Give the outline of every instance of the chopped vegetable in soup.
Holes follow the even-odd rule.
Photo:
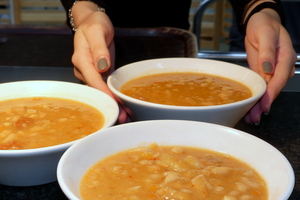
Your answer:
[[[0,102],[0,150],[11,150],[30,149],[51,146],[77,140],[98,130],[104,125],[104,115],[95,108],[83,103],[71,100],[58,98],[44,97],[33,97],[31,98],[24,98],[8,100]]]
[[[254,200],[268,200],[268,193],[266,183],[256,171],[247,164],[228,155],[208,150],[182,146],[160,146],[152,144],[148,147],[141,147],[125,151],[111,156],[100,161],[94,165],[86,172],[81,181],[80,186],[80,193],[83,200],[169,200]]]
[[[156,74],[140,77],[129,81],[123,85],[120,91],[129,96],[137,99],[154,103],[179,106],[208,106],[232,103],[246,99],[252,96],[252,93],[248,87],[239,82],[222,77],[200,73],[184,73],[176,72],[174,73],[166,73]]]

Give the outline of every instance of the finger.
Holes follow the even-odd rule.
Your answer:
[[[74,70],[75,76],[82,80],[87,84],[90,86],[101,90],[102,88],[103,81],[101,75],[99,74],[94,66],[93,59],[90,48],[90,44],[88,43],[81,30],[79,30],[75,33],[74,38],[74,53],[72,57],[72,61],[74,65],[75,69]]]
[[[108,71],[110,66],[111,66],[110,58],[110,54],[108,48],[108,46],[105,40],[105,38],[99,37],[95,39],[91,38],[88,38],[88,40],[90,44],[90,49],[93,59],[94,66],[95,66],[98,73],[102,73]]]
[[[85,71],[85,76],[90,76],[89,81],[85,81],[84,76],[75,68],[74,70],[78,72],[78,77],[79,75],[80,80],[84,80],[85,83],[90,86],[100,90],[101,91],[109,95],[113,98],[114,98],[117,103],[119,102],[111,92],[105,83],[102,79],[100,74],[92,72],[91,73],[93,74],[89,74],[89,72]],[[119,104],[119,112],[118,123],[120,124],[125,123],[128,121],[129,117],[125,109]],[[99,76],[99,77],[95,76],[96,77],[90,77],[94,75],[95,74]],[[97,79],[100,77],[101,81]],[[93,81],[94,80],[96,81]]]
[[[93,26],[89,26],[88,29],[86,29],[84,33],[88,43],[89,43],[91,52],[93,59],[94,64],[98,72],[102,73],[103,72],[107,71],[111,65],[110,57],[110,53],[108,49],[113,40],[114,34],[110,25],[102,25],[102,24],[101,20],[99,23]],[[95,14],[100,14],[102,18],[106,16],[105,14],[99,12]]]
[[[289,63],[294,60],[291,58],[287,58],[282,61],[283,62],[278,62],[276,66],[276,70],[273,77],[272,78],[269,82],[267,86],[267,90],[263,97],[261,99],[261,108],[264,113],[269,113],[271,105],[283,89],[287,82],[289,78],[293,75],[295,70],[294,63]]]
[[[258,52],[257,48],[255,48],[248,39],[246,36],[245,40],[245,44],[247,57],[247,61],[250,68],[257,73],[258,73],[259,68],[258,65]]]
[[[262,66],[258,63],[260,63],[259,58],[260,60],[259,55],[260,51],[257,46],[253,45],[248,39],[249,38],[245,38],[245,45],[246,49],[247,57],[248,64],[251,70],[255,71],[257,73],[267,82],[272,78],[272,75],[268,74],[267,75],[264,71],[263,73]]]
[[[86,79],[86,83],[90,86],[108,94],[109,95],[114,98],[114,97],[106,84],[101,75],[102,74],[97,73],[97,72],[95,73],[94,69],[88,68],[90,69],[87,69],[83,72],[82,73],[84,77],[89,77],[87,78]]]
[[[276,70],[274,74],[267,84],[267,88],[265,93],[260,100],[260,108],[261,112],[266,113],[266,114],[270,112],[271,106],[273,102],[282,90],[286,83],[288,79],[288,76],[283,74],[288,73],[287,70],[283,70],[280,74],[280,66],[276,65]]]
[[[77,36],[80,38],[74,39],[74,53],[72,57],[72,61],[75,67],[74,68],[74,73],[77,78],[83,81],[88,85],[101,91],[109,95],[113,98],[118,102],[117,100],[111,92],[104,81],[101,74],[99,74],[93,64],[93,60],[91,52],[88,43],[83,36],[82,32],[77,32],[74,37]],[[120,111],[118,119],[118,123],[124,123],[128,120],[128,116],[125,110],[126,109],[124,109],[120,107]]]
[[[272,34],[263,34],[261,35],[258,43],[259,47],[258,46],[259,51],[258,58],[259,74],[261,74],[267,82],[269,82],[275,70],[276,60],[276,51],[278,42],[277,41],[278,36],[274,33]]]
[[[126,109],[121,108],[123,107],[119,105],[119,109],[120,111],[118,119],[118,124],[121,124],[131,121],[131,119],[125,110]]]
[[[86,83],[85,79],[84,78],[78,69],[74,67],[74,74],[76,78],[85,83]]]
[[[88,85],[97,89],[109,95],[113,98],[114,98],[117,103],[118,103],[118,101],[113,94],[112,94],[107,86],[103,80],[100,74],[96,73],[92,70],[86,70],[83,76],[77,68],[74,68],[74,72],[77,78],[83,81]],[[126,123],[127,122],[129,118],[128,115],[123,107],[119,104],[119,111],[118,124]],[[84,75],[85,76],[89,77],[88,81],[85,80]]]
[[[260,101],[258,101],[245,116],[244,118],[246,122],[247,123],[252,124],[259,125],[261,117],[262,111],[260,107],[261,107],[260,105]]]

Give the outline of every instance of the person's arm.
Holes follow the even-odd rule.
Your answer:
[[[68,24],[73,31],[77,31],[78,27],[80,30],[78,36],[74,36],[74,49],[77,42],[77,39],[75,37],[80,39],[81,40],[84,38],[95,51],[92,51],[94,61],[96,69],[98,72],[102,73],[106,71],[110,68],[111,64],[110,53],[107,48],[113,43],[113,39],[114,33],[113,26],[109,18],[105,13],[105,3],[101,0],[74,0],[61,0],[62,3],[66,11]],[[89,31],[82,35],[83,28]],[[97,32],[100,32],[97,39],[95,37]],[[100,49],[96,47],[100,45],[104,48]],[[85,82],[87,80],[82,80],[83,76],[78,78]],[[76,63],[72,63],[76,66],[77,68]],[[76,69],[75,73],[79,71]],[[103,55],[99,55],[100,52]],[[74,58],[74,53],[72,58]],[[100,51],[99,53],[96,50]],[[78,55],[79,57],[83,56]]]
[[[72,56],[72,62],[74,66],[74,73],[77,78],[90,86],[108,94],[115,99],[114,95],[110,91],[106,84],[105,79],[114,68],[114,44],[113,40],[114,36],[114,28],[109,18],[103,10],[98,7],[105,8],[103,3],[99,2],[83,1],[77,1],[74,5],[74,0],[61,0],[66,10],[67,15],[70,28],[74,31],[74,52]],[[122,109],[120,109],[119,123],[124,123],[127,119],[127,113]],[[73,20],[73,25],[69,22]],[[72,20],[70,17],[71,14]]]
[[[280,1],[262,0],[243,1],[244,9],[240,7],[242,0],[231,0],[231,2],[240,24],[240,30],[245,34],[245,45],[249,67],[263,77],[267,83],[267,91],[260,100],[249,112],[245,117],[246,122],[256,124],[260,124],[261,113],[269,114],[273,102],[287,83],[288,79],[294,75],[295,65],[297,58],[290,36],[282,24],[284,20],[284,17],[279,2]]]

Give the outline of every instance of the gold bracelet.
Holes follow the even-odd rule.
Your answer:
[[[99,11],[106,13],[104,12],[106,12],[104,8],[99,6],[95,3],[89,0],[75,0],[75,1],[72,6],[69,10],[68,12],[68,16],[70,19],[70,24],[73,31],[76,32],[77,29],[75,25],[73,16],[72,11],[73,7],[77,2],[82,1],[89,1],[95,4],[96,5],[97,5],[98,12]]]

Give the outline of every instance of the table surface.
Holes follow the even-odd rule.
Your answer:
[[[269,115],[262,116],[260,125],[250,125],[241,120],[234,128],[244,131],[260,138],[271,144],[284,154],[290,162],[294,170],[296,183],[293,191],[289,199],[296,200],[300,200],[300,123],[300,93],[296,92],[282,92],[278,97],[273,104]],[[17,47],[8,49],[17,56],[10,57],[7,53],[8,58],[1,56],[0,61],[0,83],[3,82],[23,80],[41,79],[52,80],[58,80],[74,82],[80,83],[73,75],[73,70],[69,58],[65,57],[72,54],[72,49],[65,49],[60,53],[64,53],[63,57],[53,50],[48,48],[46,52],[52,55],[47,55],[41,53],[37,55],[44,56],[45,59],[38,58],[34,60],[35,55],[30,55],[28,51],[18,55]],[[61,190],[57,182],[53,182],[48,184],[30,187],[15,187],[0,185],[0,200],[7,200],[14,199],[21,200],[31,200],[40,199],[51,200],[49,199],[62,200],[67,199]],[[53,55],[60,56],[61,61],[48,59],[47,57],[54,58]],[[13,40],[18,40],[14,35],[7,43],[14,44]],[[33,49],[33,52],[38,52],[36,47],[32,46],[28,49]],[[5,53],[3,49],[4,45],[0,45],[0,52]],[[26,51],[25,47],[20,45],[21,51]],[[71,42],[66,39],[64,45]],[[41,44],[50,47],[52,46],[48,44]],[[47,36],[48,39],[54,36]],[[42,61],[43,65],[38,64]],[[23,36],[23,39],[28,37]]]

